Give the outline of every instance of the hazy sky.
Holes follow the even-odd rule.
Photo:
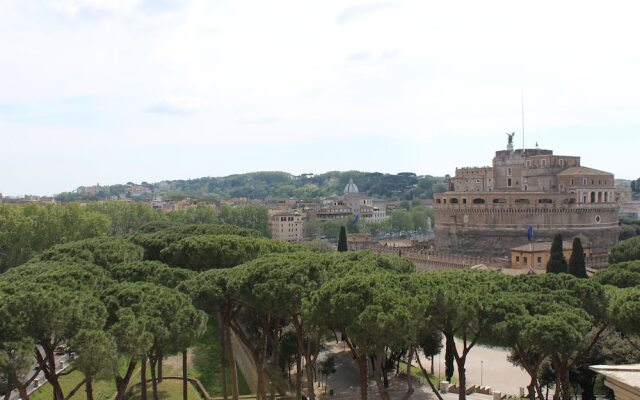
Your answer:
[[[51,194],[89,185],[219,176],[259,170],[280,170],[297,173],[352,169],[395,173],[405,171],[436,175],[453,174],[456,166],[489,165],[494,151],[506,147],[506,132],[517,131],[515,146],[521,147],[521,93],[524,89],[526,145],[553,149],[557,154],[582,155],[582,164],[615,173],[618,178],[638,178],[640,134],[640,6],[637,2],[541,1],[368,1],[77,0],[1,0],[0,9],[0,190],[4,195]]]

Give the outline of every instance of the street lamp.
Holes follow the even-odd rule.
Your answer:
[[[481,378],[480,376],[481,380],[480,385],[482,388],[483,384],[483,362],[481,359],[481,370],[480,368]]]

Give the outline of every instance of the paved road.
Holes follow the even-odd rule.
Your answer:
[[[467,359],[466,368],[468,385],[475,385],[491,386],[493,390],[513,395],[518,395],[520,386],[525,388],[529,381],[529,376],[520,368],[512,365],[506,358],[509,353],[507,349],[476,345],[470,352]],[[344,350],[343,343],[327,343],[327,350],[320,356],[320,360],[330,354],[336,355],[336,367],[339,372],[330,376],[328,380],[328,389],[334,389],[335,396],[351,396],[355,398],[359,390],[358,380],[359,376],[358,369],[348,349]],[[433,396],[429,387],[416,385],[416,394],[412,398],[424,398]],[[439,371],[444,375],[444,349],[440,356],[435,356],[435,374]],[[490,400],[491,396],[475,394],[467,397],[473,400]],[[457,399],[457,395],[449,393],[444,400]],[[375,384],[370,381],[369,392],[375,391]],[[428,368],[431,362],[422,358],[423,365]],[[462,345],[461,341],[456,340],[459,349]]]
[[[334,392],[334,398],[343,399],[359,399],[359,369],[349,350],[345,348],[342,342],[337,344],[333,342],[326,345],[326,351],[322,352],[319,358],[319,362],[330,355],[335,355],[337,373],[329,376],[327,387],[327,394],[332,388]],[[405,394],[407,386],[406,380],[402,379],[392,378],[389,390],[390,396],[392,400],[401,398]],[[427,385],[420,385],[416,383],[414,386],[415,393],[409,399],[435,399],[435,397]],[[368,396],[373,399],[379,398],[375,382],[369,379]]]
[[[39,372],[37,378],[31,383],[27,389],[29,395],[43,385],[47,383],[46,379],[43,372]],[[65,369],[69,366],[69,357],[67,353],[63,355],[56,355],[55,359],[57,366],[57,371],[60,372]],[[20,398],[18,391],[15,390],[11,392],[10,400],[19,400]],[[34,361],[34,365],[32,371],[35,370],[36,365]],[[38,386],[34,386],[37,380]],[[61,369],[61,362],[63,366]]]
[[[491,386],[494,391],[500,391],[507,394],[518,395],[520,387],[526,388],[530,380],[529,375],[523,370],[507,361],[508,350],[501,348],[493,348],[476,344],[471,350],[467,358],[466,367],[467,385],[469,386],[474,384],[484,386]],[[444,361],[444,345],[443,350],[440,356],[435,356],[435,373],[443,375],[445,370]],[[462,342],[456,338],[456,344],[459,350],[462,346]],[[427,362],[423,357],[422,359],[423,363]]]

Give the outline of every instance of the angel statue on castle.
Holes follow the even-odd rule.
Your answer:
[[[508,137],[508,145],[513,145],[513,137],[515,136],[515,132],[511,132],[513,133],[506,133],[506,134]]]

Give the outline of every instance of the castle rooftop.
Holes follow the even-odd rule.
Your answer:
[[[607,172],[587,167],[578,166],[580,167],[571,167],[564,170],[558,173],[557,175],[604,175],[608,176],[613,174]]]

